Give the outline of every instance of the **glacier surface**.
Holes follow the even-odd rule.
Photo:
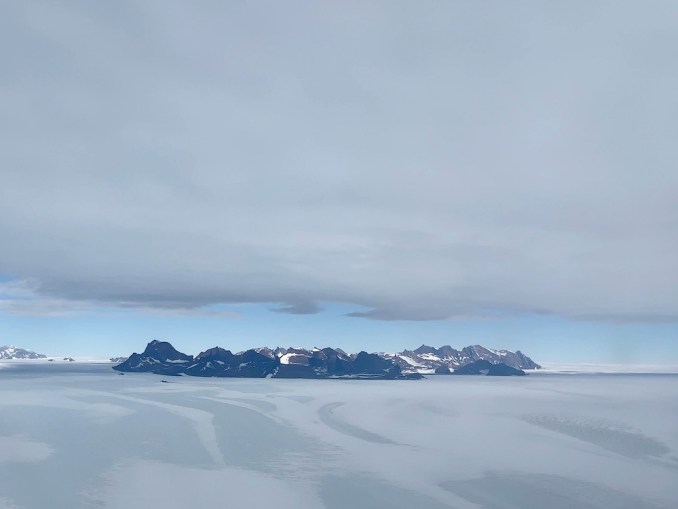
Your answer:
[[[132,509],[150,507],[177,508],[210,506],[225,507],[318,509],[371,508],[506,508],[663,509],[678,507],[678,432],[678,375],[587,374],[573,375],[538,374],[506,378],[433,376],[421,381],[363,381],[259,379],[208,379],[137,374],[118,375],[108,364],[16,364],[0,370],[0,508],[34,509],[51,507]]]

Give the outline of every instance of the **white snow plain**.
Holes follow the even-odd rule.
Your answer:
[[[18,365],[0,372],[0,508],[38,509],[55,507],[136,509],[149,507],[182,508],[199,506],[313,509],[377,508],[540,509],[666,509],[678,506],[678,375],[586,374],[569,375],[545,374],[504,378],[437,376],[418,381],[383,381],[165,378],[150,374],[117,374],[106,365]]]

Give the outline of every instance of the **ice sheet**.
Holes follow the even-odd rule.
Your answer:
[[[665,509],[678,507],[675,479],[678,475],[678,375],[534,375],[518,378],[455,377],[435,376],[419,381],[379,381],[212,379],[162,377],[146,374],[117,375],[108,365],[18,366],[0,372],[0,508],[94,507],[130,509],[154,506],[169,508],[206,505],[255,507],[337,508],[521,508],[543,507],[600,509],[612,507]]]

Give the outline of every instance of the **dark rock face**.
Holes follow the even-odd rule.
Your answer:
[[[193,359],[193,357],[177,351],[170,343],[153,340],[147,346],[142,354],[134,353],[125,361],[113,367],[116,371],[135,372],[149,372],[168,375],[177,375],[183,373],[185,369]]]
[[[438,354],[438,352],[436,348],[422,344],[420,347],[412,351],[414,353],[419,355],[426,354]]]
[[[236,354],[219,347],[215,347],[200,353],[183,373],[193,376],[262,378],[273,374],[278,363],[277,358],[253,350],[249,350]]]
[[[461,353],[459,351],[455,349],[448,345],[444,345],[438,349],[434,349],[438,355],[444,358],[448,358],[457,356]]]
[[[148,357],[152,357],[166,362],[169,361],[182,361],[187,362],[193,360],[193,356],[184,354],[178,351],[168,342],[153,340],[147,346],[142,355]]]
[[[497,364],[493,364],[488,372],[488,376],[524,376],[526,375],[525,371],[518,369],[512,367],[502,363]]]
[[[519,369],[540,369],[543,367],[532,360],[532,359],[524,354],[519,350],[514,353],[518,359]],[[511,367],[516,367],[515,365]]]
[[[190,365],[185,369],[185,373],[192,376],[224,376],[224,373],[228,372],[233,364],[235,356],[230,351],[219,347],[215,347],[200,353]]]
[[[449,375],[451,374],[451,370],[446,366],[439,366],[439,367],[435,369],[435,374],[438,375]]]
[[[426,378],[422,374],[414,372],[415,373],[401,373],[397,378],[397,379],[402,380],[417,380]]]
[[[322,351],[326,365],[327,372],[336,375],[347,375],[353,373],[354,367],[352,359],[346,353],[339,349],[325,348]]]
[[[216,361],[231,362],[234,356],[231,352],[220,347],[214,347],[200,353],[195,357],[195,361]]]
[[[453,374],[460,375],[476,375],[487,374],[492,366],[492,363],[486,360],[481,359],[467,364],[454,370]]]
[[[279,365],[279,359],[273,359],[265,355],[259,353],[254,350],[248,350],[236,356],[240,362],[239,367],[240,376],[249,377],[265,377],[273,374],[275,370]]]
[[[481,359],[454,370],[453,375],[476,375],[499,376],[525,376],[525,372],[502,363],[494,364],[487,360]]]
[[[490,361],[495,364],[504,364],[519,369],[539,369],[541,367],[519,351],[515,352],[504,350],[493,350],[477,345],[465,347],[462,351],[462,354],[472,361],[484,359]]]
[[[302,378],[306,379],[325,378],[318,370],[308,365],[294,364],[280,364],[274,376],[276,378]]]
[[[391,360],[382,357],[376,354],[370,354],[361,350],[356,357],[353,363],[354,365],[354,372],[360,374],[383,374],[387,378],[395,378],[399,375],[401,371],[400,367]]]

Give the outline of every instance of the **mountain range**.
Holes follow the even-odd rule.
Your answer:
[[[0,359],[4,360],[25,359],[44,359],[48,357],[42,354],[16,347],[12,345],[0,346]]]
[[[194,357],[177,351],[170,343],[154,340],[149,343],[142,354],[134,353],[124,362],[112,368],[118,371],[125,372],[150,372],[166,375],[184,375],[205,377],[284,378],[347,378],[370,379],[413,379],[423,377],[417,373],[403,373],[399,365],[391,360],[376,354],[371,354],[364,352],[351,356],[340,350],[330,348],[309,350],[297,349],[279,349],[259,348],[237,353],[218,347],[211,348]]]
[[[406,350],[402,352],[393,354],[383,353],[382,355],[392,359],[401,366],[402,370],[412,370],[424,373],[433,373],[437,368],[444,367],[454,369],[479,360],[487,360],[494,364],[502,363],[514,368],[531,370],[538,369],[542,367],[520,351],[513,352],[508,350],[497,350],[477,345],[468,346],[460,350],[455,349],[448,345],[439,348],[423,345],[414,350]]]
[[[438,349],[424,345],[413,351],[406,351],[396,354],[360,352],[356,354],[349,354],[338,348],[315,348],[310,350],[301,348],[257,348],[237,353],[218,347],[210,348],[194,357],[177,351],[169,342],[155,340],[150,342],[142,353],[134,353],[126,360],[112,368],[121,372],[151,372],[166,375],[183,375],[209,377],[338,378],[387,379],[420,379],[424,373],[450,373],[450,367],[458,374],[514,375],[525,374],[521,369],[536,369],[540,366],[520,352],[487,349],[478,345],[465,348],[460,351],[445,346]],[[480,362],[475,368],[459,371],[459,368]]]

